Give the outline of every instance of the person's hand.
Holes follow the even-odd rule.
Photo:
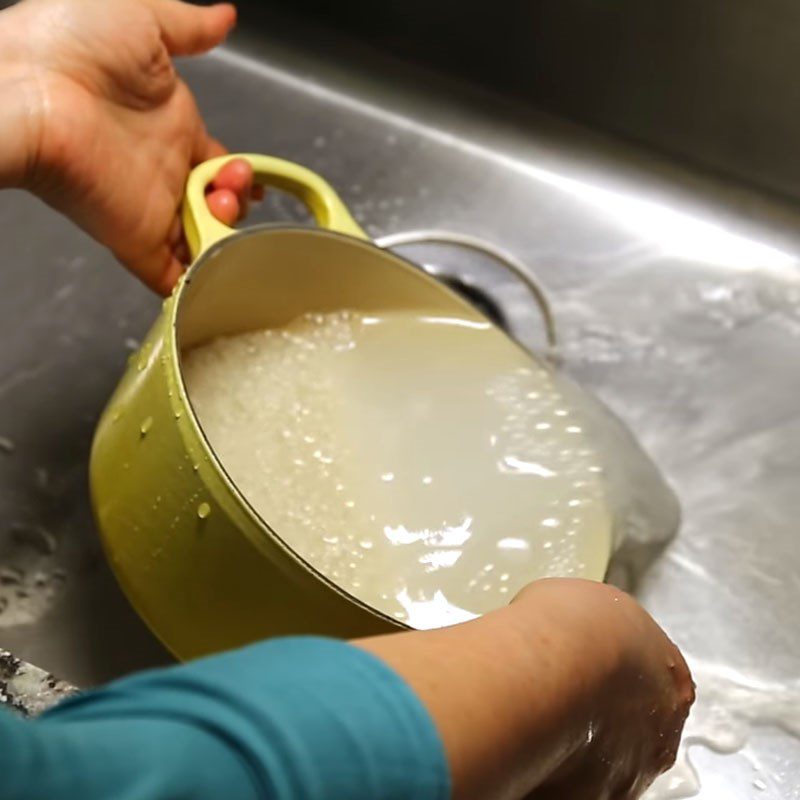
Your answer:
[[[356,643],[377,655],[404,677],[426,706],[440,732],[450,764],[456,800],[634,800],[674,761],[683,725],[695,695],[690,673],[678,650],[636,601],[615,588],[585,580],[539,580],[525,589],[510,606],[464,624],[440,630],[406,633],[370,639]]]
[[[0,84],[5,80],[6,121],[8,129],[0,122],[0,142],[24,139],[25,148],[9,147],[11,161],[0,165],[0,175],[7,183],[28,188],[83,227],[92,237],[109,247],[121,262],[157,291],[167,294],[181,274],[185,257],[178,211],[188,172],[193,165],[226,151],[207,133],[190,91],[174,70],[172,56],[199,54],[221,43],[236,21],[232,5],[199,7],[172,0],[26,0],[0,13]],[[225,218],[225,208],[214,210]]]
[[[219,220],[228,226],[232,226],[247,215],[250,200],[261,199],[265,193],[263,187],[254,185],[254,171],[247,161],[241,158],[232,158],[224,164],[207,190],[206,201],[212,214]]]
[[[560,580],[532,584],[515,599],[516,603],[533,607],[543,604],[558,621],[558,625],[584,643],[583,660],[571,677],[579,688],[595,668],[593,644],[599,635],[615,643],[616,660],[606,677],[602,691],[581,700],[575,707],[576,720],[585,715],[579,729],[586,732],[584,740],[556,771],[529,796],[531,800],[555,800],[568,797],[572,800],[636,800],[657,777],[674,763],[684,724],[695,696],[694,684],[682,654],[644,609],[630,596],[614,588],[589,582]]]

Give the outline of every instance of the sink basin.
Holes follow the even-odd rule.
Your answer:
[[[551,295],[565,369],[601,396],[630,426],[676,488],[685,518],[681,533],[647,570],[630,577],[641,600],[684,648],[698,675],[699,697],[692,755],[702,798],[794,798],[800,793],[798,726],[800,551],[796,543],[800,504],[800,231],[798,208],[772,192],[780,187],[765,172],[725,170],[725,158],[712,164],[684,142],[674,144],[675,159],[537,110],[520,90],[504,95],[441,73],[408,66],[372,47],[278,22],[245,27],[225,49],[183,67],[214,132],[234,150],[266,152],[304,163],[330,180],[371,235],[434,227],[466,232],[502,246],[534,271]],[[123,600],[102,558],[87,503],[86,466],[92,428],[130,352],[157,312],[159,302],[113,264],[110,257],[68,224],[25,195],[0,193],[0,228],[5,236],[0,355],[0,563],[11,572],[1,573],[0,647],[83,687],[168,658]],[[523,335],[535,313],[501,272],[465,276]],[[258,214],[271,219],[303,219],[296,205],[274,192]],[[692,791],[693,773],[686,765],[674,775],[676,797]],[[632,123],[625,133],[649,138]],[[715,166],[714,174],[689,163]],[[663,152],[670,142],[652,141]]]

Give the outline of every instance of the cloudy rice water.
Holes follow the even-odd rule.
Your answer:
[[[305,315],[282,329],[256,331],[219,339],[184,353],[184,375],[190,400],[206,436],[224,467],[255,511],[300,557],[352,595],[388,615],[417,628],[430,628],[465,620],[507,603],[526,583],[541,576],[601,576],[627,503],[607,470],[608,460],[634,463],[644,455],[620,438],[614,454],[600,453],[582,411],[581,392],[562,384],[556,373],[537,362],[493,326],[476,320],[400,311],[374,316],[343,312]],[[673,502],[665,486],[662,495],[652,498],[655,507]],[[674,513],[659,516],[674,526]]]

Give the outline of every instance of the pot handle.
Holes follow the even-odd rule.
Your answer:
[[[195,259],[215,243],[231,235],[235,231],[218,220],[211,214],[205,201],[205,190],[223,165],[232,159],[244,159],[253,166],[256,182],[263,185],[276,187],[294,194],[310,209],[317,223],[321,227],[361,239],[369,238],[356,222],[343,202],[332,187],[321,177],[313,171],[292,162],[269,156],[254,154],[237,154],[215,158],[202,163],[191,172],[186,187],[182,213],[184,229],[192,258]]]

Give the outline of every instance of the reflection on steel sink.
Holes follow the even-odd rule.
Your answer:
[[[330,179],[371,234],[435,227],[471,233],[498,244],[532,266],[550,293],[558,321],[565,369],[594,390],[632,427],[676,488],[685,511],[682,533],[639,581],[639,596],[710,680],[740,670],[743,684],[774,690],[784,705],[799,702],[790,683],[800,663],[797,609],[800,599],[800,551],[795,542],[800,514],[800,255],[796,208],[684,168],[514,103],[399,66],[374,54],[336,42],[335,61],[302,48],[246,31],[228,48],[184,67],[213,131],[237,151],[264,151],[305,163]],[[126,606],[107,571],[93,531],[85,484],[87,452],[94,422],[123,367],[128,345],[148,328],[158,304],[81,234],[27,197],[0,194],[0,224],[6,243],[0,331],[6,344],[0,360],[0,560],[11,572],[1,579],[0,646],[82,686],[168,658]],[[767,726],[748,732],[738,753],[724,758],[700,750],[695,763],[706,781],[701,797],[751,798],[755,779],[767,786],[760,797],[789,798],[800,792],[800,777],[786,766],[800,759],[800,746],[778,719],[763,718]],[[296,208],[275,193],[264,214],[294,219]],[[513,320],[520,310],[500,291],[499,313]],[[725,699],[700,685],[699,708]]]

